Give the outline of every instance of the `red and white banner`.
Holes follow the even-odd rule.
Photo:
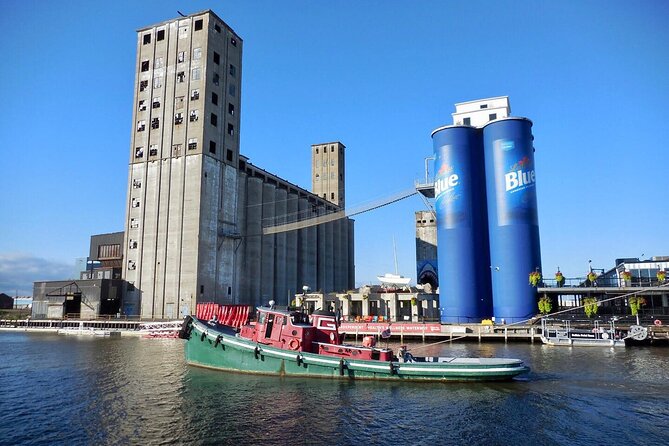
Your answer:
[[[441,324],[437,323],[427,323],[423,324],[419,323],[395,323],[391,324],[385,323],[368,323],[342,322],[339,328],[340,332],[345,332],[351,334],[358,332],[367,332],[380,333],[390,327],[390,329],[393,335],[406,334],[439,333],[441,332]]]

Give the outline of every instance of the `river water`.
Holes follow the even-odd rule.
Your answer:
[[[188,367],[184,362],[182,340],[140,338],[91,339],[49,334],[0,333],[0,444],[5,445],[227,444],[336,445],[440,444],[493,445],[666,445],[669,438],[669,347],[596,348],[571,348],[515,343],[435,345],[414,350],[414,354],[457,356],[513,357],[523,359],[533,370],[521,379],[504,383],[418,383],[356,382],[241,375]]]

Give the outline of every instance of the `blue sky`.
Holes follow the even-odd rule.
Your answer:
[[[543,270],[550,277],[558,265],[568,277],[584,275],[590,258],[594,268],[610,268],[617,257],[669,255],[667,197],[669,172],[667,160],[669,83],[669,1],[468,1],[175,1],[55,2],[23,0],[3,2],[0,91],[6,111],[0,122],[0,217],[0,293],[32,295],[32,281],[69,277],[76,258],[88,255],[89,235],[123,230],[133,99],[136,29],[184,14],[211,8],[244,39],[241,127],[241,151],[256,165],[310,189],[310,144],[340,139],[347,147],[347,204],[352,208],[410,189],[423,175],[424,158],[432,153],[431,130],[451,122],[456,102],[508,94],[513,114],[533,119]],[[375,275],[394,271],[392,239],[396,240],[400,273],[415,278],[414,211],[426,208],[418,196],[356,218],[356,281],[375,282]]]

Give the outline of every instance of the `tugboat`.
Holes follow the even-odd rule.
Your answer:
[[[530,370],[519,359],[434,357],[414,357],[403,345],[396,356],[391,349],[377,346],[375,337],[364,337],[362,345],[344,344],[344,333],[339,333],[339,321],[333,312],[317,311],[309,315],[303,310],[290,307],[279,308],[272,305],[257,308],[257,322],[235,322],[240,320],[234,309],[225,308],[216,313],[227,314],[223,321],[213,316],[210,320],[186,316],[178,337],[187,341],[185,352],[187,363],[194,366],[236,372],[287,376],[320,377],[339,379],[374,379],[416,381],[497,381],[508,380]]]

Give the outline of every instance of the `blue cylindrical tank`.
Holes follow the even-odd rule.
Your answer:
[[[528,277],[531,272],[541,268],[539,232],[537,210],[536,179],[532,129],[532,122],[524,118],[507,118],[490,122],[483,129],[490,252],[492,279],[493,311],[496,322],[515,322],[527,319],[537,313],[537,303],[536,289],[529,285]]]
[[[437,249],[441,318],[441,322],[452,323],[476,322],[492,314],[487,222],[483,149],[480,129],[466,126],[448,126],[437,129],[432,133],[435,158],[435,202],[437,222]]]

